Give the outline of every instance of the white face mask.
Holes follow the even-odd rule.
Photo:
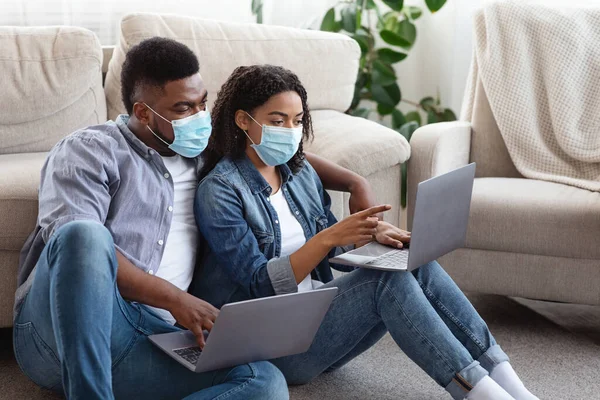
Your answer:
[[[170,121],[155,111],[145,103],[144,103],[151,111],[164,120],[172,125],[174,133],[174,141],[170,144],[166,142],[159,136],[148,126],[147,126],[154,136],[169,147],[168,148],[186,158],[196,158],[206,147],[211,134],[212,129],[210,113],[207,111],[201,111],[186,118]]]
[[[281,165],[287,163],[297,152],[302,138],[303,130],[302,126],[295,128],[291,128],[271,126],[258,123],[249,113],[246,113],[253,121],[262,127],[262,136],[260,144],[256,145],[245,131],[246,135],[253,144],[251,146],[256,152],[259,157],[266,165],[273,166]]]

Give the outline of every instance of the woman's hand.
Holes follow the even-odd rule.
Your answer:
[[[379,222],[371,217],[377,214],[387,211],[391,209],[391,205],[379,205],[351,215],[319,233],[316,237],[321,237],[324,242],[329,248],[340,247],[365,241],[370,240],[377,234],[377,227]]]
[[[388,223],[383,221],[379,221],[376,231],[375,237],[376,241],[382,244],[390,246],[397,248],[402,248],[404,247],[403,243],[409,243],[411,239],[411,233],[396,227]]]
[[[349,188],[350,195],[349,204],[350,213],[353,214],[367,209],[376,205],[377,205],[376,196],[369,183],[364,177],[358,177]],[[383,214],[379,213],[376,217],[383,221]]]

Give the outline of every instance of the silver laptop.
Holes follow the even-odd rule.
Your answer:
[[[198,346],[194,334],[188,330],[148,336],[150,340],[174,359],[192,371],[203,372],[230,367],[255,361],[266,360],[306,352],[309,348],[324,317],[339,288],[333,287],[298,293],[263,298],[227,304],[222,307],[202,351]]]
[[[403,270],[411,271],[448,253],[465,245],[473,186],[475,174],[475,162],[464,167],[419,183],[417,191],[410,245],[406,245],[404,249],[397,249],[374,242],[331,259],[334,263],[359,267],[392,271]]]

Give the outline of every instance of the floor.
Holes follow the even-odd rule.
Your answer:
[[[487,322],[498,341],[510,356],[513,364],[525,383],[540,399],[573,400],[600,400],[600,307],[550,303],[485,295],[471,294],[469,298]],[[315,399],[339,400],[366,399],[448,399],[447,394],[400,352],[388,335],[373,348],[340,370],[320,377],[308,385],[290,388],[291,398],[296,400]],[[19,370],[12,355],[10,337],[10,330],[0,330],[0,399],[22,400],[50,400],[61,398],[35,387]]]

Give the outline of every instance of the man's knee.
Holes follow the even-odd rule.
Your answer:
[[[96,268],[102,271],[111,270],[116,273],[116,265],[114,241],[108,229],[98,222],[80,220],[82,221],[72,221],[60,227],[54,234],[48,244],[48,256],[51,267],[56,267],[62,269],[73,269],[75,273],[84,273],[93,272]]]
[[[77,244],[79,247],[91,244],[98,245],[113,245],[113,240],[111,235],[106,227],[98,222],[89,220],[76,220],[65,224],[56,230],[52,239],[60,239],[60,241],[69,244]]]

